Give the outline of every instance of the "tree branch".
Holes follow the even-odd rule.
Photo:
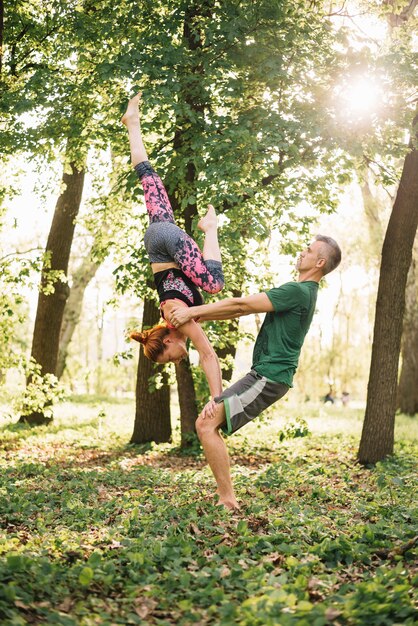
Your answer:
[[[10,257],[13,257],[22,256],[34,251],[38,251],[42,250],[42,248],[38,246],[21,252],[17,251],[9,253],[0,258],[0,263],[4,261],[6,259]]]
[[[383,559],[388,559],[393,560],[397,556],[401,556],[411,549],[417,544],[418,540],[418,535],[404,543],[398,546],[391,548],[387,548],[376,550],[375,553],[377,556]]]

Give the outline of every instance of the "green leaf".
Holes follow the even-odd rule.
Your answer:
[[[78,578],[79,582],[82,586],[89,586],[92,580],[93,580],[94,572],[92,568],[90,567],[84,567],[81,571]]]

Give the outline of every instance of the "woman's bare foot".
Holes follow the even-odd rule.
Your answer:
[[[139,120],[139,103],[140,103],[142,95],[140,91],[136,96],[129,100],[126,112],[121,119],[121,122],[126,125],[133,121],[138,122]]]
[[[209,204],[208,206],[208,210],[205,216],[200,219],[197,225],[199,229],[206,233],[208,230],[217,228],[217,218],[215,210],[213,206]]]

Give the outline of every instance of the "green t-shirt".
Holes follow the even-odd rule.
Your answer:
[[[265,291],[274,308],[274,312],[268,312],[258,335],[254,348],[252,369],[256,370],[259,374],[273,381],[282,383],[291,387],[294,373],[297,367],[300,353],[305,336],[310,326],[315,309],[318,289],[318,283],[314,281],[306,281],[302,282],[288,282],[279,287]]]

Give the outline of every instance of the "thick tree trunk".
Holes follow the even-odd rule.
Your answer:
[[[405,291],[408,272],[411,262],[413,245],[418,223],[418,150],[412,149],[406,156],[399,187],[384,240],[376,308],[373,343],[366,412],[358,455],[359,461],[364,464],[374,463],[393,453],[394,441],[394,429],[397,395],[397,380],[405,300]]]
[[[64,314],[61,329],[59,345],[59,351],[57,363],[56,374],[57,378],[60,379],[65,369],[69,346],[76,328],[79,322],[83,303],[84,294],[88,285],[95,275],[102,262],[93,260],[89,254],[74,273],[71,287],[68,299],[64,310]]]
[[[134,428],[130,443],[165,442],[171,441],[170,400],[170,388],[167,383],[167,377],[164,372],[163,376],[164,383],[161,388],[152,392],[149,391],[149,378],[158,372],[164,371],[162,366],[158,366],[144,356],[143,350],[141,348],[139,359],[136,389],[136,410]],[[154,301],[145,298],[142,328],[149,328],[158,323],[160,316],[159,308]]]
[[[69,293],[68,283],[59,280],[54,283],[53,293],[44,293],[42,288],[46,286],[51,271],[61,271],[67,275],[68,265],[75,226],[75,222],[80,206],[84,181],[84,170],[78,170],[72,162],[70,166],[71,173],[64,172],[62,180],[64,188],[58,199],[46,247],[46,252],[49,258],[43,269],[34,330],[31,357],[41,368],[41,374],[56,374],[60,333],[64,310]],[[21,416],[20,420],[32,424],[41,424],[49,422],[52,418],[45,416],[41,411]],[[26,383],[30,384],[30,376]]]
[[[402,365],[398,388],[398,406],[401,411],[406,414],[411,415],[418,413],[418,237],[416,237],[414,247],[413,260],[409,271],[406,290],[406,307],[403,330],[402,343]]]

